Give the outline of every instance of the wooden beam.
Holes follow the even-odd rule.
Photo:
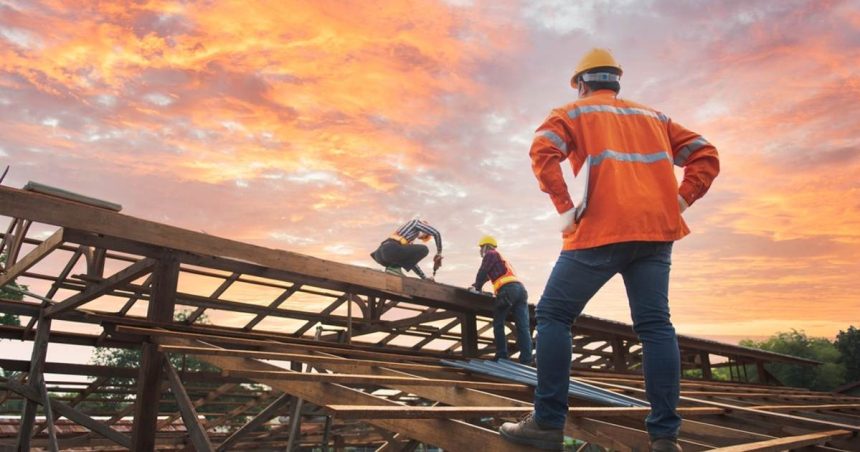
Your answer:
[[[209,298],[218,299],[242,274],[234,272],[211,294]],[[193,324],[204,312],[206,308],[204,307],[199,307],[194,311],[186,318],[185,323],[189,324]]]
[[[128,437],[102,423],[95,420],[76,409],[64,403],[52,399],[50,402],[52,409],[60,415],[65,417],[105,437],[126,448],[131,448],[131,442]],[[6,383],[8,388],[34,402],[40,403],[41,399],[39,392],[29,387],[13,381],[9,379]]]
[[[213,451],[214,449],[204,429],[201,425],[196,411],[184,388],[181,380],[175,369],[168,360],[163,360],[171,390],[174,395],[187,431],[196,450],[200,452]]]
[[[446,418],[457,419],[462,418],[485,417],[514,418],[533,412],[533,407],[529,406],[520,407],[500,406],[467,407],[459,406],[376,406],[342,405],[327,405],[324,408],[341,419],[401,419]],[[646,407],[570,407],[567,416],[574,417],[590,417],[601,418],[624,417],[643,418],[650,413],[650,408]],[[678,409],[679,414],[685,417],[725,414],[727,410],[711,407],[683,407]]]
[[[433,299],[452,308],[463,309],[482,302],[478,296],[470,293],[465,289],[412,278],[405,278],[379,271],[321,259],[288,251],[266,248],[136,218],[99,208],[6,187],[0,187],[0,215],[19,218],[121,238],[161,247],[207,256],[216,256],[254,263],[275,269],[327,280],[394,293],[403,296]]]
[[[431,363],[439,363],[439,357],[407,355],[381,351],[372,351],[372,347],[360,347],[353,345],[330,343],[323,345],[311,345],[321,343],[309,340],[281,338],[274,340],[247,339],[243,338],[226,336],[218,336],[216,330],[208,334],[192,333],[174,330],[145,328],[122,325],[118,325],[116,329],[118,333],[143,335],[161,337],[171,337],[187,339],[196,339],[214,342],[256,347],[261,347],[268,350],[303,351],[320,351],[347,356],[364,357],[375,359],[385,359]]]
[[[746,407],[760,410],[781,412],[802,411],[823,411],[846,410],[860,410],[860,404],[824,404],[802,405],[756,405]],[[782,396],[776,395],[774,397],[780,397]]]
[[[44,315],[44,309],[40,311],[38,319],[36,334],[31,355],[31,363],[28,380],[28,389],[38,396],[36,399],[28,398],[24,405],[17,442],[17,448],[19,452],[29,451],[31,437],[35,421],[39,391],[44,383],[44,369],[49,341],[51,323],[51,318]]]
[[[59,452],[59,447],[57,441],[57,432],[54,423],[54,416],[51,407],[51,401],[43,378],[40,383],[41,403],[43,407],[43,411],[46,418],[46,422],[48,430],[48,449],[52,452]]]
[[[274,300],[266,308],[269,313],[273,313],[282,303],[302,287],[302,284],[296,283],[293,286],[283,292]],[[255,317],[244,326],[242,330],[251,330],[268,315],[265,313],[258,313]],[[323,312],[322,315],[327,315],[329,312]],[[313,321],[308,321],[309,324],[316,323]],[[300,332],[297,336],[301,336]]]
[[[293,397],[288,394],[283,394],[265,408],[252,419],[240,428],[234,432],[218,446],[217,451],[222,452],[228,450],[238,441],[249,433],[253,431],[278,414],[281,409],[288,404]]]
[[[142,259],[87,289],[61,302],[51,306],[46,309],[46,315],[53,317],[65,311],[74,309],[107,293],[118,287],[130,282],[149,272],[156,265],[156,261],[152,259]]]
[[[141,349],[141,363],[137,383],[138,387],[135,401],[133,433],[134,449],[140,451],[150,451],[155,447],[155,434],[157,425],[158,405],[162,377],[163,361],[163,353],[159,352],[156,345],[146,342]],[[167,323],[172,322],[179,269],[179,262],[173,254],[167,254],[158,261],[153,271],[152,293],[147,312],[147,320],[154,322]]]
[[[24,272],[39,262],[50,253],[63,244],[64,240],[64,229],[60,228],[25,256],[6,269],[4,273],[0,274],[0,287],[4,286],[15,279]]]
[[[431,379],[412,377],[372,376],[352,374],[302,373],[283,370],[262,371],[248,370],[222,370],[226,376],[237,376],[257,380],[264,379],[269,380],[335,383],[349,385],[361,385],[384,386],[394,384],[406,386],[449,386],[472,389],[523,392],[532,390],[529,386],[516,383],[497,383],[441,379]]]
[[[461,315],[461,326],[462,348],[463,356],[467,358],[478,356],[478,340],[477,323],[476,314],[467,314]]]
[[[481,444],[485,449],[502,452],[509,451],[526,451],[531,449],[504,441],[496,432],[460,421],[445,419],[428,419],[426,420],[368,420],[369,423],[391,431],[401,432],[411,438],[449,450],[468,450],[476,444]],[[339,402],[353,402],[357,404],[394,405],[394,402],[359,391],[354,390],[335,384],[296,381],[290,382],[271,379],[262,379],[258,382],[292,394],[318,406],[322,406]],[[264,371],[281,370],[276,366],[255,360],[230,357],[203,356],[202,359],[223,369],[244,369]],[[203,346],[208,344],[173,338],[157,338],[159,342],[166,345]]]
[[[709,406],[723,408],[731,410],[735,414],[741,414],[750,415],[765,419],[770,422],[777,423],[781,422],[789,425],[802,426],[809,428],[817,428],[844,429],[860,433],[860,426],[857,426],[834,422],[820,420],[807,417],[798,416],[781,413],[762,410],[758,410],[753,407],[741,406],[709,400],[701,399],[682,395],[679,399],[683,402],[693,403],[699,405]],[[640,389],[634,387],[604,382],[592,379],[580,378],[580,381],[593,384],[601,387],[614,389],[643,394],[645,393],[644,389]]]
[[[292,361],[307,363],[342,363],[357,366],[366,366],[371,367],[376,366],[396,369],[418,371],[447,372],[460,372],[457,368],[449,366],[442,366],[423,364],[404,363],[379,360],[365,360],[350,358],[332,357],[293,353],[257,351],[216,348],[158,346],[161,351],[167,353],[178,353],[198,355],[229,356],[271,360]]]
[[[854,434],[850,431],[844,430],[831,430],[826,431],[774,439],[763,441],[743,444],[727,447],[713,449],[714,452],[749,452],[753,451],[766,452],[775,452],[798,449],[806,446],[821,445],[833,439],[851,436]]]

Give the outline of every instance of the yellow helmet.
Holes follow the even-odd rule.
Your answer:
[[[577,83],[577,79],[582,73],[592,69],[603,67],[609,67],[617,69],[620,76],[623,72],[621,67],[617,62],[609,51],[610,50],[599,48],[594,48],[584,55],[576,67],[575,72],[571,80],[571,86],[576,88]]]
[[[494,247],[498,247],[497,242],[495,238],[489,235],[484,235],[479,241],[477,246],[481,247],[485,245],[490,245]]]

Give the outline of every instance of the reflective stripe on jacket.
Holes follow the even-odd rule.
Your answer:
[[[720,170],[717,149],[699,135],[675,123],[665,115],[645,106],[617,98],[611,90],[602,90],[554,111],[537,130],[530,152],[532,167],[542,191],[548,193],[558,212],[562,213],[574,207],[560,167],[563,160],[569,160],[576,175],[589,156],[588,206],[575,231],[563,236],[564,249],[579,249],[630,241],[675,241],[690,233],[681,215],[678,203],[679,194],[690,205],[705,194]],[[684,167],[684,179],[679,188],[672,164]]]

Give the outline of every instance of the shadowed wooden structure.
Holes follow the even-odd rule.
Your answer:
[[[5,377],[0,384],[1,414],[19,417],[0,422],[0,447],[12,450],[86,448],[93,450],[195,449],[200,450],[341,450],[355,445],[385,451],[413,450],[422,443],[450,450],[526,450],[501,440],[496,427],[529,411],[533,388],[440,365],[440,360],[493,356],[490,299],[458,288],[234,241],[123,215],[115,208],[58,193],[37,192],[0,187],[0,215],[10,220],[0,246],[7,259],[0,277],[0,288],[14,281],[31,286],[25,301],[0,300],[0,312],[24,317],[26,326],[0,326],[0,338],[33,342],[30,362],[0,358]],[[775,362],[815,365],[812,361],[690,337],[679,337],[685,370],[696,370],[703,378],[682,380],[682,443],[686,450],[860,450],[860,398],[779,386],[764,365]],[[642,398],[641,346],[629,325],[583,315],[574,328],[572,376],[608,390]],[[605,449],[642,450],[647,446],[643,408],[610,408],[574,399],[565,431],[573,437]],[[140,350],[139,369],[52,362],[45,357],[52,343]],[[712,381],[713,369],[727,367],[733,383]],[[214,366],[200,371],[183,366],[185,356]],[[22,406],[10,412],[12,401]]]

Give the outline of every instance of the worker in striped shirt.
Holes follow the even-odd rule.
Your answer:
[[[437,253],[434,257],[434,273],[442,264],[442,241],[440,232],[426,221],[416,218],[404,224],[383,241],[370,256],[378,263],[384,266],[386,272],[403,276],[403,269],[413,272],[423,279],[434,279],[425,274],[417,264],[429,254],[429,250],[426,245],[412,243],[417,239],[427,242],[432,237],[435,241]]]

